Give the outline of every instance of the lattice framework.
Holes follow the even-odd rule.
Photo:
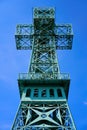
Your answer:
[[[14,123],[12,127],[12,130],[76,130],[70,111],[67,102],[69,85],[70,79],[69,74],[61,74],[60,71],[58,62],[57,58],[56,49],[62,49],[60,50],[67,49],[71,49],[72,47],[73,36],[72,25],[70,24],[55,24],[55,9],[53,8],[34,8],[33,11],[33,24],[30,25],[26,24],[22,25],[22,24],[17,25],[17,30],[15,36],[17,49],[22,50],[32,49],[32,54],[28,73],[23,74],[19,74],[19,78],[18,81],[21,100],[21,101]],[[40,97],[37,97],[37,102],[33,96],[31,99],[30,93],[31,92],[29,92],[27,97],[23,95],[26,93],[26,88],[28,87],[31,89],[37,85],[39,90],[39,88],[42,83],[42,87],[45,88],[47,83],[50,91],[50,85],[54,87],[55,89],[55,83],[57,88],[62,87],[62,94],[64,93],[63,97],[58,99],[54,96],[51,101],[51,99],[47,101],[43,96],[40,102],[38,99]],[[50,92],[49,97],[50,99],[50,94],[53,95],[52,93],[53,91]],[[46,97],[46,88],[44,92],[44,93]],[[37,90],[35,90],[35,93],[37,93]],[[52,100],[56,98],[56,101],[54,100],[55,101]]]

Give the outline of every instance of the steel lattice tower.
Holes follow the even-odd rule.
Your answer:
[[[53,8],[34,8],[33,11],[33,25],[17,25],[17,31],[15,36],[17,49],[22,50],[32,49],[32,54],[28,73],[21,73],[19,74],[18,83],[20,95],[20,100],[21,100],[14,122],[12,128],[12,130],[76,130],[67,102],[68,98],[68,94],[70,82],[70,78],[69,74],[65,73],[60,73],[57,57],[56,50],[59,49],[63,50],[66,49],[71,49],[72,47],[73,34],[72,30],[72,26],[69,24],[55,24],[55,9]]]

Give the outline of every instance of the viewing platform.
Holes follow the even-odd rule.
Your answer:
[[[52,86],[53,88],[56,87],[63,87],[65,92],[66,98],[68,98],[69,87],[70,83],[70,75],[67,73],[59,73],[55,74],[49,73],[51,74],[43,73],[44,74],[40,73],[19,73],[18,82],[19,89],[20,93],[20,97],[22,96],[23,90],[25,87],[29,87],[29,86],[33,87],[36,86],[40,87],[40,86],[44,87],[48,87]]]

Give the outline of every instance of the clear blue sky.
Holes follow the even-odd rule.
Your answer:
[[[0,130],[10,130],[20,101],[18,88],[17,81],[18,73],[21,72],[25,72],[25,74],[28,70],[29,61],[30,57],[30,51],[17,51],[16,49],[14,36],[17,24],[32,24],[32,7],[55,7],[56,9],[56,23],[72,23],[74,32],[73,49],[70,51],[59,51],[59,61],[61,72],[69,72],[71,77],[71,82],[69,94],[69,98],[68,102],[75,122],[77,129],[78,130],[87,130],[87,78],[87,26],[87,0],[0,0]]]

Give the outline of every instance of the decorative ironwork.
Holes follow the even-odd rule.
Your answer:
[[[20,105],[18,113],[17,113],[15,122],[13,128],[13,130],[75,130],[74,123],[73,123],[69,108],[67,104],[67,103],[56,104],[52,104],[51,102],[51,104],[47,103],[43,104],[37,104],[21,103],[21,105]]]

